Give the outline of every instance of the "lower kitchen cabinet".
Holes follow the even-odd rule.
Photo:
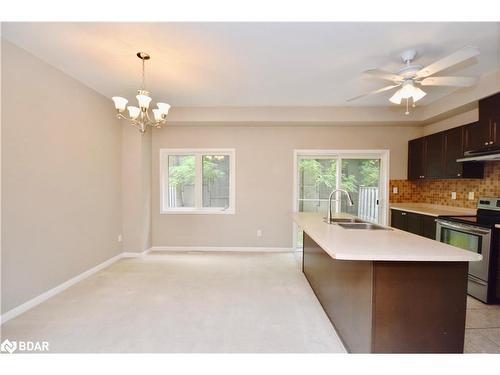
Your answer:
[[[435,239],[436,233],[436,224],[434,216],[425,215],[393,209],[391,209],[391,226],[395,228],[419,235],[425,237],[432,239]]]
[[[406,231],[407,229],[407,213],[403,211],[397,210],[391,210],[391,226],[398,229]]]

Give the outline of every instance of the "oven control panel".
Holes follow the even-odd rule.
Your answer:
[[[500,210],[500,198],[494,197],[480,197],[478,203],[478,208],[483,209],[496,210]]]

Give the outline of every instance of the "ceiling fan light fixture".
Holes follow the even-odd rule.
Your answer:
[[[398,104],[397,105],[401,104],[402,98],[401,93],[402,89],[398,89],[388,100],[394,104]]]
[[[421,89],[417,87],[414,87],[414,91],[412,95],[413,101],[414,103],[418,101],[424,97],[428,94]]]

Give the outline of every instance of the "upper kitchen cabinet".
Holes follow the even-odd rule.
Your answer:
[[[434,134],[430,135],[424,138],[425,167],[424,168],[425,172],[423,178],[428,178],[432,179],[437,178],[442,178],[444,173],[444,132]]]
[[[425,177],[425,147],[424,138],[419,138],[414,140],[409,141],[408,146],[408,179],[411,180],[421,179]]]
[[[464,127],[456,127],[444,132],[444,176],[447,178],[458,178],[462,177],[463,163],[456,162],[457,159],[462,157],[463,153]]]
[[[490,138],[490,128],[489,123],[485,123],[479,121],[474,123],[469,124],[464,127],[464,152],[474,151],[486,148],[488,147]]]
[[[498,147],[500,147],[500,92],[494,95],[479,101],[479,121],[476,123],[470,124],[465,127],[465,144],[464,151],[467,152]]]
[[[489,126],[489,139],[487,139],[488,147],[496,147],[500,146],[500,134],[498,133],[500,130],[500,93],[481,100],[479,102],[479,121],[484,127]]]
[[[470,162],[462,163],[455,161],[463,156],[465,133],[467,127],[457,127],[452,129],[416,139],[409,142],[408,163],[408,180],[435,179],[481,178],[483,178],[484,170],[483,164],[478,162]]]
[[[454,178],[483,178],[484,174],[484,167],[482,163],[478,162],[457,162],[456,160],[463,156],[464,148],[465,127],[459,127],[453,128],[443,132],[444,144],[444,149],[443,174],[441,178],[451,179]]]
[[[443,146],[444,138],[443,133],[438,133],[429,136],[416,139],[409,142],[408,149],[408,178],[412,180],[430,178],[440,178],[443,174],[444,163],[443,158],[444,147]]]

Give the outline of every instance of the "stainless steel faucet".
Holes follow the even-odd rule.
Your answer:
[[[353,206],[355,204],[354,203],[348,191],[341,189],[335,189],[330,193],[328,203],[328,212],[327,221],[328,225],[331,221],[332,217],[331,203],[332,201],[333,200],[337,201],[337,199],[333,199],[331,198],[338,192],[342,192],[346,194],[348,199],[348,202],[349,206]]]

